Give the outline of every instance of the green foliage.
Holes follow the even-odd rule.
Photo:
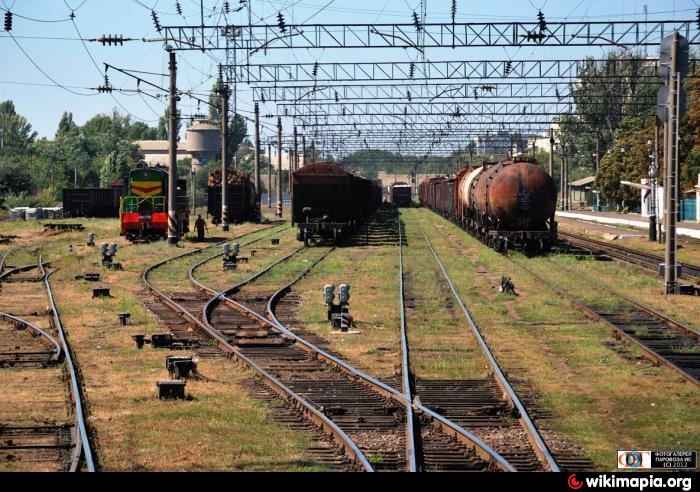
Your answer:
[[[125,178],[129,168],[128,163],[128,158],[126,154],[113,151],[104,159],[104,163],[100,171],[100,187],[105,188],[109,187],[114,180]]]
[[[232,156],[238,151],[239,147],[247,136],[247,129],[246,120],[241,116],[237,114],[234,119],[229,121],[228,146]],[[213,85],[208,96],[209,104],[209,121],[221,130],[221,97],[219,93],[221,89],[221,82],[217,79]]]
[[[686,159],[685,164],[683,179],[687,187],[694,186],[697,182],[698,178],[698,174],[700,174],[700,147],[695,147],[690,153]]]
[[[2,196],[2,208],[8,210],[17,207],[50,207],[58,205],[58,200],[55,198],[56,194],[56,190],[52,188],[48,188],[36,194],[31,194],[25,191],[17,193],[9,192],[3,195]]]
[[[32,131],[31,127],[26,118],[18,114],[12,101],[7,100],[0,103],[0,153],[7,155],[19,154],[27,150],[36,137],[37,133]]]

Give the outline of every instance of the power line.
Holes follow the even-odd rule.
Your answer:
[[[15,43],[20,50],[24,55],[32,64],[39,71],[48,79],[52,82],[57,86],[72,94],[80,96],[93,96],[97,94],[88,94],[77,92],[58,82],[54,79],[38,65],[24,49],[11,33],[8,30],[8,35]]]

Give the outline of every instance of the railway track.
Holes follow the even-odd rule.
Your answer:
[[[428,407],[439,408],[444,415],[480,437],[519,471],[559,471],[559,466],[550,452],[522,402],[506,378],[455,288],[449,275],[421,226],[417,225],[436,267],[435,278],[446,280],[453,297],[470,327],[493,374],[493,379],[479,380],[421,380],[412,375],[408,356],[404,362],[404,372],[414,378],[412,397]],[[402,315],[406,310],[406,297],[411,299],[411,314],[421,309],[418,293],[404,283],[403,253],[400,257],[401,273],[401,286],[400,290]],[[442,454],[433,452],[423,465],[430,467],[444,467]],[[405,314],[402,318],[402,341],[408,347],[408,325]],[[456,312],[450,311],[450,316],[455,316]],[[399,247],[403,249],[403,239]]]
[[[0,405],[0,458],[6,471],[95,471],[90,442],[85,423],[80,381],[55,303],[50,283],[50,275],[40,255],[36,264],[14,267],[6,267],[7,253],[0,264],[0,364],[4,396]]]
[[[612,328],[617,337],[632,343],[642,349],[645,356],[657,363],[663,364],[678,372],[682,377],[696,385],[700,385],[700,334],[691,328],[666,316],[653,308],[630,298],[612,289],[605,287],[572,269],[555,263],[550,260],[551,265],[562,269],[584,282],[606,293],[608,300],[613,297],[617,302],[612,305],[608,302],[583,301],[570,291],[558,287],[532,270],[517,262],[520,267],[562,296],[566,298],[592,320],[603,322]]]
[[[582,472],[592,469],[593,463],[581,453],[580,449],[565,436],[545,430],[539,431],[540,424],[546,428],[546,421],[551,415],[538,403],[538,397],[522,386],[522,382],[514,377],[506,377],[459,294],[445,266],[427,236],[421,225],[416,223],[437,267],[436,280],[445,282],[454,303],[447,306],[451,311],[457,305],[467,323],[485,358],[492,374],[492,379],[451,380],[415,380],[416,392],[423,402],[434,408],[440,408],[445,415],[482,438],[519,470],[537,470]],[[520,387],[516,392],[515,386]]]
[[[665,261],[663,257],[650,253],[585,237],[577,234],[567,233],[559,231],[558,234],[559,240],[569,246],[589,251],[594,254],[604,255],[611,258],[620,260],[638,265],[658,273],[659,264]],[[700,281],[700,266],[690,264],[686,263],[682,263],[682,269],[681,278],[691,281],[696,282]]]
[[[155,264],[144,271],[142,278],[144,284],[153,296],[154,300],[149,306],[166,324],[175,336],[193,346],[201,357],[227,357],[251,369],[257,374],[258,378],[250,383],[249,388],[251,394],[270,403],[273,416],[279,421],[295,429],[308,432],[313,440],[309,451],[317,460],[332,469],[348,470],[352,469],[373,470],[372,466],[346,435],[316,407],[308,402],[277,378],[244,354],[237,346],[229,342],[230,338],[204,323],[201,318],[203,309],[216,291],[194,290],[167,294],[154,286],[148,278],[153,272],[167,264],[202,252],[198,251],[182,254]],[[193,281],[196,269],[220,255],[213,255],[193,264],[189,270],[189,274]],[[241,247],[247,246],[262,238],[258,238],[242,243]]]
[[[293,286],[330,252],[331,248],[317,252],[308,249],[295,251],[246,280],[218,294],[194,278],[198,264],[191,269],[193,282],[202,290],[214,295],[203,310],[203,322],[211,329],[227,340],[238,351],[275,377],[328,418],[364,456],[371,457],[372,470],[415,471],[417,467],[413,417],[416,410],[402,392],[357,370],[338,357],[325,351],[291,331],[276,317],[276,308],[292,290]],[[422,408],[418,413],[430,439],[453,448],[461,448],[460,460],[470,461],[472,470],[495,469],[513,470],[511,466],[487,446],[455,424],[427,408]],[[294,277],[291,281],[279,280],[272,271],[291,261],[298,260],[295,268],[287,267],[286,277]],[[299,258],[304,255],[311,255],[305,260]]]

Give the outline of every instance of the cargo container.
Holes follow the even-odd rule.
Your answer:
[[[69,189],[67,188],[63,190],[63,212],[66,217],[86,217],[109,218],[115,218],[119,217],[120,198],[122,193],[121,189],[113,188],[97,188]]]

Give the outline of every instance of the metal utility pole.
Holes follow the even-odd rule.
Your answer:
[[[656,185],[658,173],[658,126],[659,128],[658,118],[656,118],[655,127],[655,136],[653,144],[654,146],[653,153],[649,157],[650,163],[648,173],[648,183],[650,188],[648,212],[649,210],[649,222],[648,239],[651,241],[656,241],[657,237],[656,222],[657,224],[656,189]]]
[[[221,167],[221,190],[222,212],[222,231],[229,231],[228,212],[228,133],[228,108],[229,90],[227,85],[221,80],[222,87],[220,91],[221,99]]]
[[[294,164],[293,171],[297,171],[299,162],[298,149],[298,139],[297,128],[298,127],[294,126],[293,133],[293,148],[292,155],[293,157],[290,161],[290,166],[293,161]],[[290,179],[291,181],[291,174],[292,170],[290,167]],[[291,186],[290,189],[291,192]]]
[[[677,200],[677,181],[676,177],[677,171],[678,147],[678,95],[680,88],[680,75],[678,71],[678,31],[673,33],[668,82],[667,115],[666,134],[667,140],[665,148],[666,174],[665,199],[666,205],[665,216],[666,232],[664,277],[666,289],[666,294],[675,294],[678,290],[678,286],[676,258],[677,246],[676,242]]]
[[[271,153],[272,149],[271,140],[268,143],[268,183],[267,204],[268,208],[272,208],[272,155]]]
[[[550,128],[549,133],[549,141],[550,145],[549,158],[549,172],[550,176],[553,176],[553,166],[554,144],[555,141],[554,138],[553,130],[554,129]]]
[[[194,168],[193,167],[190,171],[191,182],[192,204],[192,213],[194,213],[196,208],[196,202],[195,198],[196,190],[195,176],[196,172]]]
[[[561,209],[565,211],[565,205],[564,192],[565,188],[564,163],[565,147],[565,143],[562,141],[560,144],[561,151],[560,174],[560,185],[561,205]]]
[[[168,190],[168,244],[172,246],[177,245],[179,237],[176,218],[177,204],[177,137],[176,133],[177,129],[177,108],[176,104],[178,99],[176,87],[176,59],[175,52],[171,46],[167,44],[166,49],[169,55],[169,97],[168,120],[169,161]]]
[[[260,138],[259,115],[259,106],[257,101],[254,106],[254,123],[255,127],[254,130],[254,173],[255,191],[256,195],[255,200],[257,213],[260,214],[260,201],[261,197],[260,188],[261,183],[260,176]]]
[[[282,215],[282,128],[281,117],[278,117],[277,126],[277,144],[278,154],[277,173],[276,177],[277,183],[277,201],[276,216],[281,219]]]
[[[595,169],[594,176],[598,176],[597,175],[599,168],[600,150],[599,143],[600,145],[599,137],[596,137],[596,141],[595,160]]]
[[[305,165],[307,164],[306,159],[306,139],[304,133],[302,136],[302,153],[304,164]]]
[[[658,220],[660,212],[659,207],[660,206],[658,194],[659,170],[659,146],[660,122],[658,118],[656,118],[655,125],[654,157],[655,173],[652,189],[653,203],[656,216],[655,218],[658,225],[658,232],[656,235],[660,243],[663,240],[661,220]]]

